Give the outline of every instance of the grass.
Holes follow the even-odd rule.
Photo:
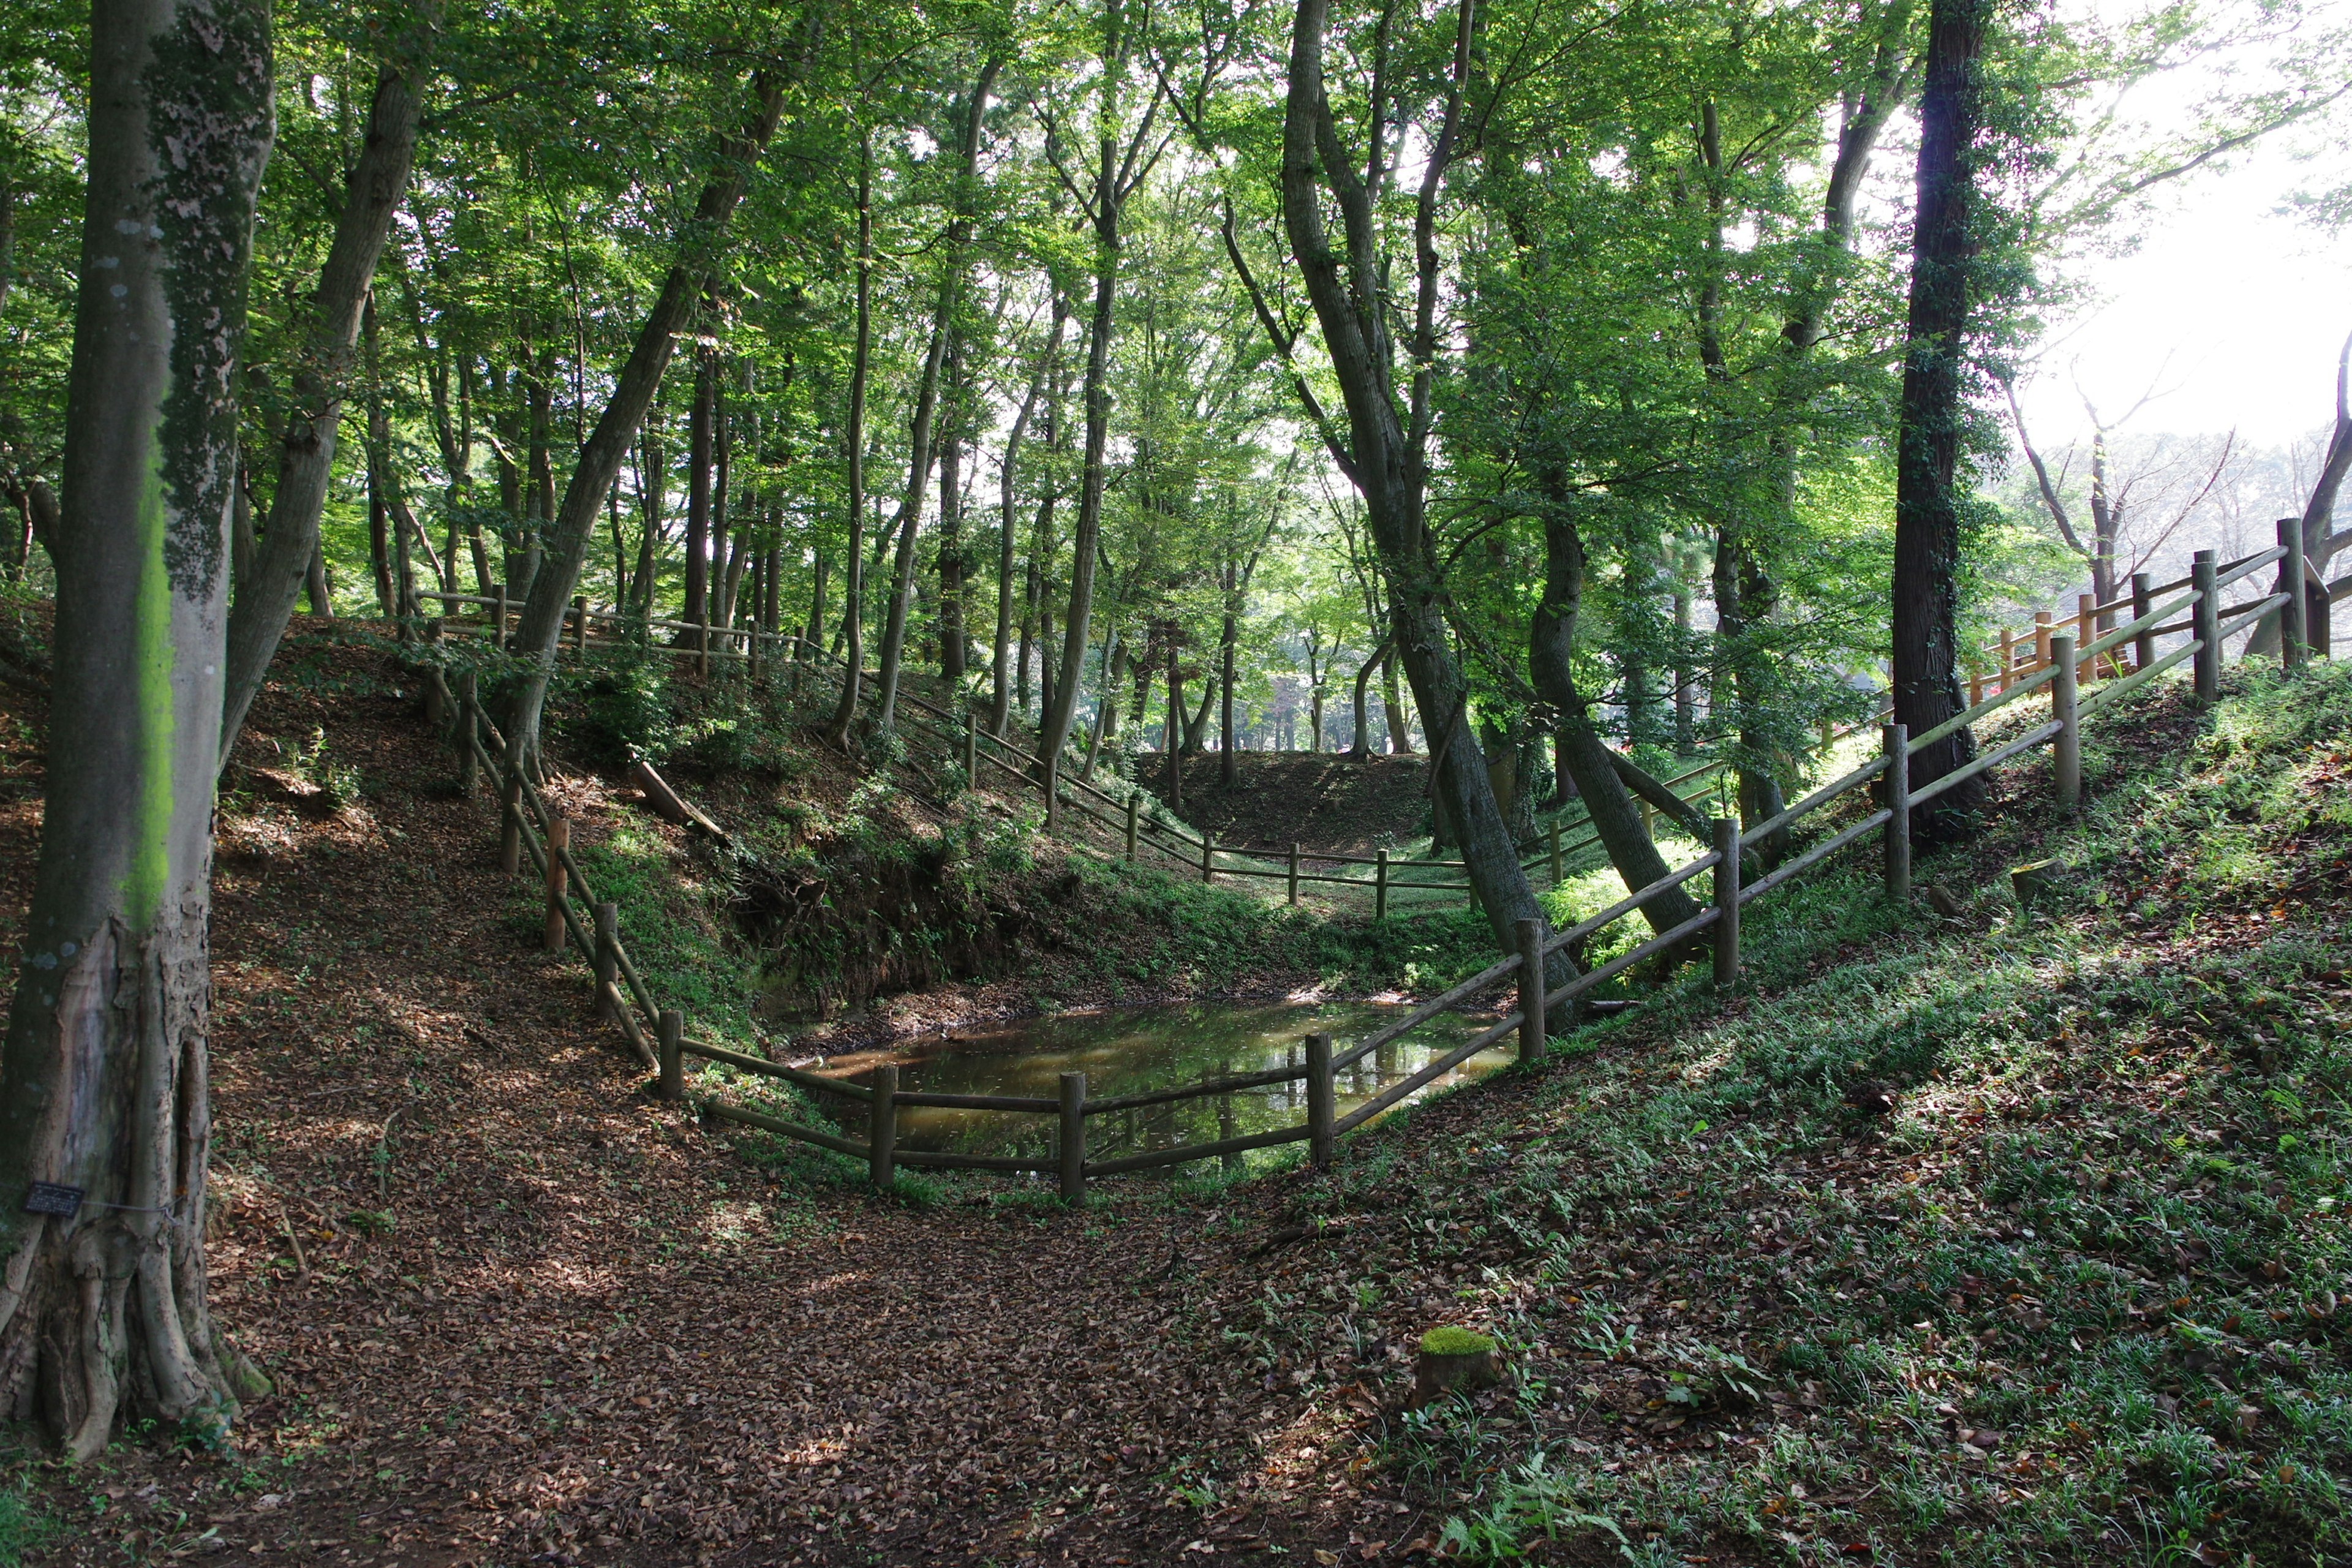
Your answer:
[[[2343,1491],[2352,1469],[2352,1250],[2343,1158],[2352,1131],[2346,894],[2352,858],[2352,669],[2326,667],[2298,681],[2239,671],[2231,702],[2193,726],[2168,692],[2093,733],[2094,803],[2078,823],[2005,816],[2001,838],[1922,859],[1919,876],[1964,889],[1959,920],[1936,922],[1874,898],[1866,872],[1803,879],[1749,918],[1749,986],[1728,1005],[1695,986],[1583,1034],[1517,1117],[1541,1132],[1513,1152],[1470,1130],[1419,1181],[1437,1224],[1429,1257],[1479,1257],[1498,1243],[1521,1261],[1475,1271],[1464,1302],[1523,1369],[1517,1405],[1391,1423],[1386,1459],[1447,1511],[1446,1547],[1464,1561],[1542,1560],[1555,1550],[1665,1563],[1730,1550],[1738,1561],[2318,1563],[2352,1556]],[[2009,903],[2000,868],[2031,852],[2070,867],[2057,910],[2027,916]],[[1330,1197],[1398,1184],[1350,1173],[1379,1157],[1379,1138],[1346,1151]],[[2195,731],[2187,751],[2126,755],[2167,721]]]

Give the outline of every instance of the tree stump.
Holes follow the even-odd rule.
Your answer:
[[[1432,1329],[1421,1338],[1413,1359],[1415,1380],[1409,1408],[1421,1409],[1455,1392],[1465,1393],[1495,1385],[1499,1380],[1494,1339],[1457,1326],[1448,1325]]]

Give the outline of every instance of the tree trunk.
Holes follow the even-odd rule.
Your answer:
[[[936,549],[939,602],[936,618],[941,677],[950,683],[960,683],[968,668],[964,609],[965,565],[962,535],[962,451],[966,435],[968,390],[963,380],[963,343],[960,334],[950,353],[948,412],[942,416],[945,428],[940,452],[940,514]]]
[[[256,195],[273,134],[270,12],[254,0],[98,0],[92,14],[86,206],[64,455],[52,702],[41,848],[0,1075],[0,1393],[10,1409],[37,1408],[72,1458],[95,1458],[121,1419],[147,1418],[210,1446],[264,1384],[216,1332],[207,1304],[204,1245],[210,1114],[207,1079],[211,822],[223,728],[229,519],[237,465],[236,390]],[[53,1213],[27,1213],[35,1183],[73,1190]]]
[[[1384,638],[1360,660],[1353,682],[1352,699],[1354,732],[1348,756],[1354,761],[1367,761],[1370,755],[1368,689],[1370,678],[1388,653],[1390,643]]]
[[[910,437],[909,475],[895,525],[896,548],[877,673],[874,730],[886,733],[894,727],[896,700],[915,584],[915,544],[930,470],[939,383],[946,344],[952,300],[944,285],[919,388]]]
[[[1016,508],[1018,460],[1027,427],[1055,361],[1067,312],[1065,295],[1054,290],[1051,325],[1008,438],[1000,474],[1002,534],[999,548],[996,618],[992,643],[990,733],[1003,739],[1012,714],[1013,686],[1008,682],[1007,660],[1013,625],[1013,584],[1017,555]],[[1025,668],[1030,632],[1025,618],[1022,625],[1019,655]],[[1018,671],[1018,681],[1025,704],[1026,668]]]
[[[1223,618],[1221,638],[1219,679],[1221,778],[1225,786],[1232,789],[1237,783],[1238,774],[1234,695],[1238,622],[1233,605],[1234,574],[1229,563],[1226,576],[1227,609]]]
[[[845,743],[855,719],[862,684],[864,566],[863,525],[865,508],[865,426],[871,366],[873,243],[871,189],[872,180],[872,135],[870,128],[861,133],[857,199],[857,237],[855,340],[845,440],[848,465],[847,528],[844,616],[842,624],[845,659],[837,707],[826,731],[835,744]]]
[[[323,556],[323,541],[314,542],[312,552],[305,573],[306,587],[311,612],[314,616],[331,620],[334,615],[331,584]]]
[[[955,313],[964,281],[965,255],[975,226],[975,185],[986,102],[1002,63],[992,57],[984,62],[965,107],[964,134],[954,213],[946,234],[946,262],[914,416],[909,479],[898,520],[898,542],[878,678],[875,728],[886,733],[894,726],[896,700],[915,584],[915,543],[937,436],[939,391],[945,356],[955,332]]]
[[[1446,587],[1437,575],[1425,515],[1439,254],[1434,237],[1438,184],[1452,156],[1463,84],[1471,68],[1472,16],[1467,0],[1458,9],[1453,79],[1444,127],[1423,158],[1425,174],[1415,217],[1417,281],[1410,395],[1402,415],[1396,400],[1387,317],[1392,305],[1369,197],[1341,150],[1324,95],[1323,47],[1328,0],[1298,0],[1284,121],[1282,185],[1285,226],[1345,401],[1349,438],[1344,468],[1364,498],[1372,536],[1391,586],[1391,633],[1429,731],[1435,795],[1460,842],[1468,879],[1499,949],[1515,951],[1517,920],[1541,916],[1494,799],[1487,773],[1467,721],[1468,693],[1443,618]],[[1327,184],[1344,211],[1350,286],[1327,237],[1321,208]],[[1562,953],[1547,972],[1548,984],[1565,985],[1573,969]]]
[[[1936,0],[1931,14],[1916,177],[1916,218],[1898,440],[1895,556],[1891,605],[1894,718],[1916,736],[1957,715],[1963,703],[1958,660],[1958,611],[1961,519],[1954,485],[1967,421],[1962,379],[1977,247],[1972,231],[1976,202],[1974,144],[1983,118],[1979,67],[1990,7],[1990,0]],[[1914,833],[1946,837],[1983,797],[1982,775],[1940,795],[1915,818]],[[1914,790],[1965,764],[1975,753],[1973,734],[1966,726],[1912,757],[1911,778]]]
[[[1214,703],[1216,693],[1216,682],[1204,678],[1198,705],[1184,720],[1182,751],[1186,756],[1202,755],[1205,749],[1205,734],[1209,714]]]
[[[1392,649],[1382,661],[1382,700],[1389,738],[1388,748],[1391,755],[1412,755],[1413,748],[1402,694],[1399,686],[1396,657]]]
[[[529,662],[513,706],[509,743],[515,762],[535,752],[543,704],[570,606],[604,498],[664,376],[677,339],[702,289],[748,178],[781,118],[786,83],[782,71],[767,67],[752,79],[756,107],[740,134],[722,140],[716,171],[700,194],[693,216],[687,224],[683,253],[671,268],[593,431],[579,451],[550,536],[545,560],[522,615],[514,643]],[[806,24],[811,49],[821,10],[813,7]]]
[[[420,97],[406,75],[388,65],[379,74],[362,149],[352,174],[329,253],[310,303],[290,396],[293,413],[279,443],[278,480],[250,575],[238,584],[228,626],[225,720],[220,731],[224,764],[319,552],[320,516],[332,471],[342,408],[343,383],[359,334],[362,310],[394,216],[407,185],[416,137]],[[327,615],[322,572],[313,584],[314,611]]]
[[[1096,720],[1088,747],[1079,775],[1081,781],[1091,781],[1103,746],[1115,740],[1119,714],[1119,688],[1128,658],[1128,649],[1114,627],[1106,629],[1104,648],[1100,659],[1101,673]]]
[[[714,353],[706,346],[696,350],[694,392],[688,417],[688,476],[682,620],[690,626],[705,625],[711,609],[709,588],[714,428],[717,374]],[[694,632],[677,634],[681,643],[693,647]]]
[[[1628,890],[1638,889],[1667,875],[1668,868],[1652,839],[1606,744],[1591,724],[1573,674],[1572,653],[1585,572],[1585,553],[1580,535],[1564,503],[1556,501],[1545,521],[1547,570],[1543,596],[1531,618],[1529,637],[1530,674],[1538,693],[1560,711],[1558,746],[1602,847]],[[1678,888],[1654,897],[1642,910],[1654,931],[1662,931],[1696,915],[1698,907],[1685,891]]]

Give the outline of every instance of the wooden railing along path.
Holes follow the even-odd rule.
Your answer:
[[[683,1060],[689,1055],[864,1107],[864,1138],[821,1130],[706,1095],[702,1113],[864,1160],[875,1185],[888,1188],[899,1166],[1052,1173],[1066,1202],[1083,1204],[1089,1180],[1305,1142],[1313,1165],[1327,1165],[1340,1136],[1372,1121],[1454,1068],[1515,1034],[1520,1062],[1542,1058],[1550,1016],[1633,965],[1707,932],[1718,986],[1738,980],[1741,910],[1873,833],[1881,834],[1885,896],[1908,900],[1912,813],[1960,783],[2044,744],[2053,744],[2055,800],[2070,810],[2081,798],[2080,720],[2191,658],[2199,700],[2217,698],[2224,641],[2271,611],[2284,608],[2282,646],[2290,668],[2308,656],[2299,599],[2278,591],[2224,608],[2221,591],[2283,559],[2283,582],[2301,581],[2300,552],[2285,546],[2218,568],[2211,552],[2200,552],[2181,598],[2141,605],[2130,621],[2081,646],[2071,632],[2052,630],[2046,661],[2031,672],[2008,671],[1999,689],[1930,731],[1912,738],[1899,723],[1883,726],[1881,753],[1744,832],[1736,819],[1715,818],[1711,850],[1558,933],[1537,919],[1517,921],[1516,952],[1344,1049],[1323,1033],[1306,1037],[1303,1064],[1135,1094],[1089,1099],[1083,1072],[1062,1073],[1055,1098],[901,1092],[895,1066],[877,1068],[868,1087],[797,1069],[688,1036],[681,1013],[658,1007],[617,938],[615,905],[596,902],[569,846],[568,827],[520,772],[507,768],[468,677],[457,699],[461,783],[484,771],[499,785],[502,865],[516,871],[526,851],[545,882],[549,949],[576,945],[593,965],[598,1012],[615,1020],[643,1059],[659,1069],[658,1094],[676,1100],[688,1092]],[[1087,1118],[1303,1080],[1306,1121],[1255,1133],[1108,1158],[1087,1157]],[[1335,1077],[1408,1032],[1507,982],[1517,982],[1515,1011],[1339,1116]],[[932,1107],[1053,1117],[1056,1132],[1051,1159],[898,1149],[898,1108]],[[1552,990],[1544,976],[1550,956],[1640,910],[1659,894],[1711,873],[1712,900],[1702,911]],[[2047,687],[2051,718],[1915,791],[1906,767],[1893,763]],[[1882,800],[1851,824],[1751,882],[1741,879],[1741,845],[1788,827],[1883,778]],[[2166,629],[2189,631],[2183,647],[2157,657],[2152,640]],[[2105,668],[2114,677],[2084,694],[2082,673]],[[2125,674],[2118,650],[2131,644],[2134,668]],[[445,703],[450,698],[437,667],[430,676]],[[2188,612],[2173,629],[2164,618]]]

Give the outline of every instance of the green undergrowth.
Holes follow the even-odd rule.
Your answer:
[[[2329,665],[2299,680],[2235,670],[2224,706],[2198,717],[2170,686],[2100,721],[2088,738],[2092,803],[2073,824],[2048,811],[2044,763],[2022,763],[1982,836],[1920,859],[1959,910],[1948,919],[1885,905],[1866,850],[1754,906],[1744,986],[1727,1001],[1692,984],[1568,1041],[1570,1060],[1510,1105],[1514,1129],[1475,1127],[1400,1163],[1391,1136],[1354,1142],[1320,1192],[1326,1206],[1412,1205],[1430,1220],[1412,1256],[1469,1258],[1463,1315],[1501,1339],[1520,1379],[1498,1402],[1392,1420],[1385,1458],[1451,1518],[1443,1538],[1462,1560],[1876,1562],[2305,1563],[2352,1560],[2352,1234],[2346,1226],[2352,945],[2352,669]],[[2058,898],[2031,913],[2014,906],[2002,871],[2028,855],[2063,862]]]

